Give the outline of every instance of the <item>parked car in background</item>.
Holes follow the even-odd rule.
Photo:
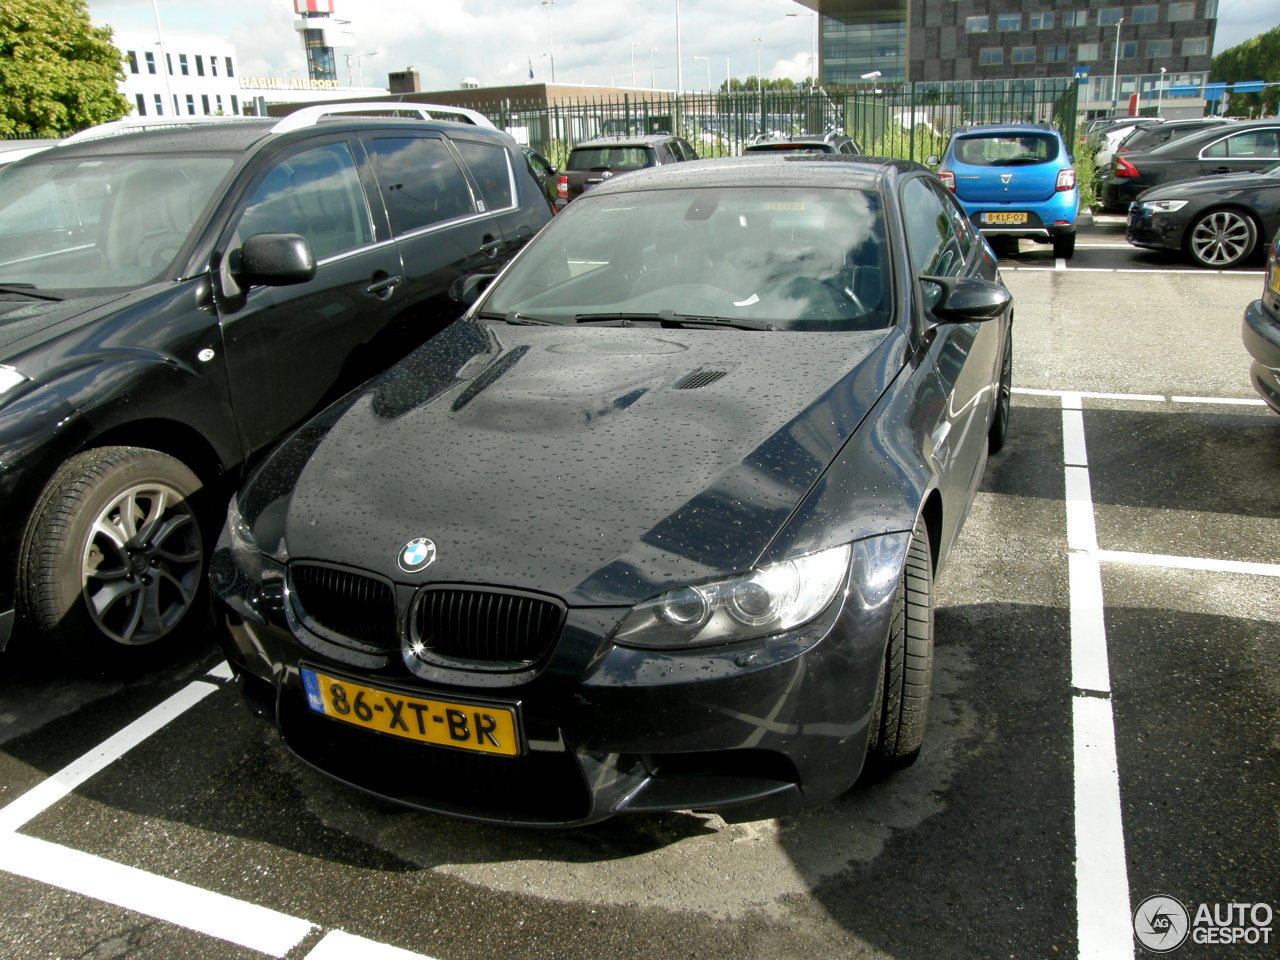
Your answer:
[[[525,159],[530,173],[538,184],[548,203],[553,214],[558,212],[555,202],[557,195],[559,170],[547,159],[539,153],[526,145],[521,145],[520,150]]]
[[[1125,136],[1104,164],[1102,155],[1098,154],[1098,166],[1108,169],[1115,153],[1147,152],[1174,140],[1212,127],[1216,127],[1235,122],[1232,118],[1214,116],[1182,120],[1170,120],[1163,123],[1134,129]]]
[[[805,153],[859,155],[863,152],[857,143],[852,138],[836,132],[828,132],[824,134],[805,134],[792,136],[770,137],[759,138],[745,146],[743,152],[748,154],[763,153]]]
[[[1184,253],[1201,267],[1228,268],[1248,262],[1265,249],[1280,227],[1280,162],[1257,173],[1226,174],[1203,178],[1177,181],[1145,191],[1130,206],[1126,231],[1128,242],[1140,247]]]
[[[1151,118],[1133,117],[1107,126],[1099,130],[1092,138],[1091,146],[1095,148],[1095,155],[1099,164],[1109,163],[1113,155],[1124,141],[1139,131],[1161,127],[1167,122],[1161,118]]]
[[[961,130],[953,135],[941,160],[930,156],[928,163],[939,164],[938,175],[953,192],[973,222],[984,235],[992,238],[1025,239],[1052,244],[1054,257],[1069,258],[1074,254],[1079,196],[1072,154],[1056,129],[1032,124],[979,125]]]
[[[571,149],[563,172],[559,174],[556,206],[562,208],[585,191],[621,173],[699,159],[695,149],[683,138],[668,134],[637,136],[623,136],[599,138],[578,143]]]
[[[1273,118],[1268,120],[1237,121],[1221,127],[1215,126],[1184,136],[1144,152],[1135,151],[1116,156],[1109,175],[1104,181],[1100,198],[1102,209],[1116,213],[1126,213],[1131,202],[1146,189],[1171,182],[1208,176],[1261,171],[1280,160],[1280,119]]]
[[[455,324],[387,373],[344,398],[276,449],[232,503],[211,574],[228,628],[227,652],[242,692],[297,756],[332,777],[404,804],[476,819],[525,824],[583,824],[623,812],[713,807],[732,821],[773,815],[838,796],[868,762],[883,770],[911,762],[924,738],[932,669],[932,577],[949,553],[980,483],[988,453],[1004,442],[1010,409],[1012,305],[992,255],[951,195],[925,167],[905,161],[792,155],[718,160],[639,171],[595,187],[554,220]]]
[[[256,457],[322,406],[401,357],[444,327],[461,312],[447,292],[458,277],[501,266],[552,216],[512,138],[482,125],[399,119],[335,118],[321,105],[278,120],[241,118],[96,128],[0,171],[0,502],[6,521],[0,528],[0,648],[19,630],[77,664],[126,668],[161,650],[200,601],[214,517],[220,515],[228,487]]]
[[[1250,377],[1255,389],[1272,410],[1280,415],[1280,235],[1270,245],[1261,297],[1248,305],[1245,312],[1242,333],[1244,344],[1252,359]]]

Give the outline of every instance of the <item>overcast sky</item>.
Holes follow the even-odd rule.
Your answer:
[[[527,82],[531,63],[537,80],[551,80],[550,53],[554,53],[556,81],[611,86],[650,87],[650,79],[660,89],[674,89],[677,81],[676,9],[680,9],[683,86],[696,89],[719,85],[728,74],[742,78],[756,73],[758,61],[766,77],[807,77],[815,18],[793,0],[472,0],[335,0],[335,18],[350,20],[358,46],[338,52],[339,79],[348,81],[345,54],[352,54],[351,77],[385,85],[385,73],[412,67],[420,72],[423,90],[458,88],[464,78],[475,78],[484,86]],[[288,67],[305,77],[305,60],[296,31],[292,0],[155,0],[165,35],[202,34],[234,43],[243,76],[281,76]],[[1275,0],[1220,0],[1215,54],[1279,24]],[[155,31],[150,0],[88,0],[92,21],[124,31]]]

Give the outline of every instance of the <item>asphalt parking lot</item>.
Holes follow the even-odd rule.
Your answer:
[[[1243,306],[1261,292],[1261,269],[1211,273],[1128,247],[1113,220],[1086,230],[1070,263],[1026,242],[1001,265],[1017,303],[1014,413],[1008,447],[988,465],[982,493],[938,586],[936,679],[929,738],[916,766],[799,817],[737,825],[695,813],[623,818],[573,832],[526,831],[471,824],[392,807],[336,785],[292,760],[240,705],[214,650],[203,647],[145,681],[125,684],[60,677],[31,656],[6,655],[0,670],[0,957],[13,958],[431,957],[435,960],[849,958],[1142,957],[1133,911],[1151,922],[1149,945],[1169,936],[1167,897],[1187,908],[1186,940],[1173,957],[1275,957],[1280,899],[1280,485],[1280,420],[1250,390],[1239,332]]]

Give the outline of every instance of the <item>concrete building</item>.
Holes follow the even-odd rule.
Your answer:
[[[866,84],[869,75],[879,83],[1036,78],[1075,76],[1082,78],[1081,108],[1088,114],[1126,109],[1131,94],[1143,105],[1155,98],[1175,107],[1189,87],[1197,87],[1208,79],[1219,0],[1060,0],[795,0],[820,16],[819,75],[826,86]]]
[[[142,116],[165,116],[234,115],[242,112],[242,97],[234,47],[229,43],[205,36],[166,36],[159,42],[154,32],[129,33],[116,31],[114,42],[123,55],[124,81],[119,89],[132,105],[132,114]]]

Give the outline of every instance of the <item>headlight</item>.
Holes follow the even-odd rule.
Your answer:
[[[830,604],[845,584],[850,558],[849,544],[759,568],[735,577],[679,588],[636,605],[613,634],[612,640],[621,645],[645,648],[674,648],[696,646],[761,637],[798,627],[817,616]]]
[[[1148,201],[1142,202],[1141,206],[1149,213],[1168,213],[1175,212],[1183,208],[1190,201],[1184,200],[1159,200],[1155,201]]]
[[[27,377],[12,367],[5,365],[0,365],[0,395],[2,395],[10,390],[27,381]]]
[[[226,526],[230,544],[231,553],[237,567],[256,581],[262,581],[262,554],[253,535],[252,529],[241,514],[236,496],[231,498],[227,513]]]

